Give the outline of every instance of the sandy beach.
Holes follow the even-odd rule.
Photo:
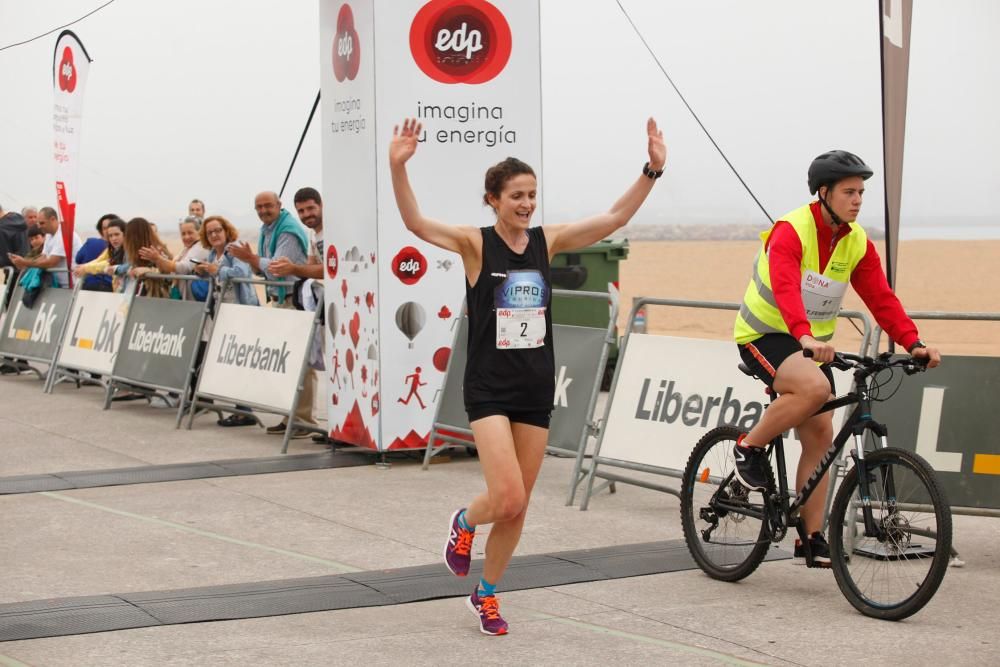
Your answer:
[[[640,296],[679,299],[739,302],[748,283],[753,260],[759,245],[758,241],[630,241],[629,258],[618,265],[622,300],[618,330],[624,331],[633,298]],[[987,278],[989,267],[1000,263],[1000,240],[981,240],[947,241],[915,240],[900,242],[897,294],[908,311],[920,311],[1000,313],[1000,286],[991,286]],[[1000,322],[944,321],[918,320],[917,324],[924,340],[939,347],[944,355],[1000,356]],[[668,307],[652,307],[646,312],[649,333],[727,340],[731,340],[734,312]],[[858,351],[861,336],[847,320],[842,320],[834,342],[844,351]],[[844,309],[866,311],[860,298],[850,288],[844,303]],[[162,237],[174,253],[180,250],[179,237],[168,233]],[[255,244],[256,233],[244,231],[240,237]],[[875,241],[879,253],[884,258],[884,241]]]
[[[623,332],[633,297],[640,296],[700,300],[739,302],[748,283],[753,260],[759,244],[752,241],[644,241],[630,243],[630,257],[619,266],[622,309],[618,324]],[[910,311],[1000,312],[1000,288],[987,282],[988,267],[997,265],[1000,258],[1000,241],[905,241],[900,244],[897,293],[905,307]],[[944,355],[1000,356],[1000,322],[936,321],[916,321],[923,339],[939,347]],[[652,307],[646,312],[649,333],[728,340],[732,331],[734,312],[670,307]],[[849,351],[858,350],[861,337],[848,322],[842,320],[834,340],[839,348]],[[864,310],[862,301],[850,288],[844,304],[845,309]],[[884,244],[876,242],[880,253],[884,258]]]

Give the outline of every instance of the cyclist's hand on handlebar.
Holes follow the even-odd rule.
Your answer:
[[[916,347],[910,355],[917,359],[926,361],[927,368],[933,368],[939,365],[941,361],[941,356],[937,348],[933,347]]]
[[[823,363],[828,363],[834,360],[835,352],[834,346],[828,343],[819,341],[808,335],[801,336],[798,341],[802,346],[804,351],[810,351],[804,356],[811,357],[816,361]]]

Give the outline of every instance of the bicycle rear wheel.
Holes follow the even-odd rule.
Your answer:
[[[885,620],[901,620],[917,612],[933,597],[946,572],[951,547],[952,525],[950,508],[931,468],[922,457],[908,451],[890,448],[869,453],[864,463],[849,472],[838,491],[830,516],[830,543],[832,567],[838,585],[849,602],[864,615]],[[859,467],[867,473],[875,535],[866,536],[859,486]]]
[[[682,525],[686,542],[692,556],[702,570],[713,578],[726,581],[737,581],[751,574],[765,558],[770,543],[764,522],[760,519],[719,507],[719,501],[732,505],[752,506],[761,511],[762,498],[760,494],[747,491],[733,476],[734,465],[733,448],[740,431],[731,426],[721,426],[706,433],[696,445],[690,456],[682,478],[681,501]]]

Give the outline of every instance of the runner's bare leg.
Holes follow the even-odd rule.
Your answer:
[[[493,416],[474,421],[472,425],[480,461],[488,491],[474,499],[466,511],[466,520],[473,525],[492,524],[486,547],[486,559],[483,576],[488,582],[495,583],[500,580],[519,541],[529,500],[542,463],[548,438],[548,430],[540,427],[518,423],[511,424],[505,416]]]

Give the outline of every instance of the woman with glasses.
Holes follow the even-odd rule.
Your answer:
[[[216,278],[216,299],[220,299],[220,290],[228,278],[252,278],[252,270],[249,264],[232,256],[227,247],[238,239],[238,231],[232,223],[222,216],[211,216],[204,221],[200,231],[201,246],[209,250],[206,261],[195,263],[193,270],[198,275]],[[230,285],[221,295],[221,302],[253,306],[260,305],[254,285],[246,283],[236,283]],[[217,421],[220,426],[230,427],[253,425],[258,421],[248,414],[234,413]],[[199,354],[198,369],[205,342],[208,340],[212,322],[206,323],[204,339]],[[249,412],[250,408],[246,406],[236,405],[237,409]]]
[[[209,250],[206,261],[196,263],[193,269],[196,274],[207,277],[212,276],[216,278],[219,289],[228,278],[252,278],[252,270],[249,264],[232,256],[227,247],[238,238],[238,231],[232,223],[222,216],[211,216],[204,223],[201,229],[200,236],[202,246]],[[231,286],[222,297],[222,303],[238,303],[244,305],[259,306],[259,300],[253,285],[244,283],[238,283]]]

